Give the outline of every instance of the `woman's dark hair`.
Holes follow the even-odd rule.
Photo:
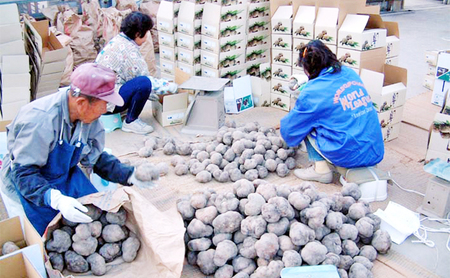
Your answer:
[[[319,40],[312,40],[305,46],[301,47],[299,57],[299,64],[303,67],[305,71],[309,76],[309,80],[316,78],[324,68],[332,67],[334,72],[340,72],[341,68],[341,63],[337,59],[336,55],[323,43]]]
[[[133,40],[137,38],[137,37],[142,38],[146,35],[147,31],[149,31],[153,26],[153,22],[151,18],[147,15],[136,11],[129,14],[122,22],[120,31],[124,33],[128,37]]]

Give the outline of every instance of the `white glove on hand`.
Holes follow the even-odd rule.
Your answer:
[[[51,189],[50,194],[50,204],[53,209],[60,211],[64,218],[72,222],[79,223],[88,223],[94,221],[88,216],[82,212],[88,212],[88,209],[79,202],[74,198],[63,195],[59,190]]]
[[[156,184],[151,181],[142,181],[136,178],[135,173],[135,169],[132,174],[128,179],[128,183],[136,186],[140,188],[151,188],[156,187]]]

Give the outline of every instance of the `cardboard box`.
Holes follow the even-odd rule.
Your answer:
[[[267,63],[262,63],[260,66],[260,74],[261,78],[264,82],[264,86],[268,85],[267,86],[267,91],[270,92],[270,84],[272,75],[271,72],[271,63],[269,62],[265,62]]]
[[[55,80],[59,82],[62,77],[64,73],[65,72],[58,72],[49,74],[43,75],[41,75],[40,79],[40,83],[46,83],[51,81],[55,81]]]
[[[62,60],[62,61],[43,64],[43,68],[41,70],[41,76],[44,75],[54,73],[63,72],[65,68],[65,60]]]
[[[382,133],[383,141],[387,142],[397,138],[399,137],[400,129],[400,123],[396,123],[398,124],[390,124],[381,129],[382,131]]]
[[[435,78],[434,80],[433,91],[431,99],[431,103],[436,105],[441,106],[443,105],[446,94],[450,91],[450,82],[447,82],[443,80]]]
[[[272,78],[275,79],[285,81],[289,80],[292,74],[292,67],[290,66],[285,66],[276,64],[272,64],[271,66],[272,72]]]
[[[23,55],[27,54],[25,52],[24,42],[21,40],[15,40],[17,41],[7,42],[9,43],[0,44],[0,60],[2,60],[3,56],[8,55]]]
[[[194,29],[195,7],[195,3],[187,1],[182,1],[181,3],[179,12],[178,17],[177,32],[183,33],[189,35],[194,35]]]
[[[260,75],[260,68],[261,64],[266,63],[271,61],[267,58],[263,59],[258,59],[250,61],[247,61],[245,65],[247,74],[251,76],[255,76],[259,77]]]
[[[272,64],[277,64],[282,65],[291,66],[293,62],[292,55],[293,57],[292,51],[288,50],[282,50],[272,49]]]
[[[406,99],[407,73],[406,69],[395,66],[385,65],[384,69],[384,73],[380,73],[364,69],[361,70],[361,74],[360,76],[370,96],[374,106],[377,112],[382,112],[401,106],[405,103]]]
[[[277,94],[273,94],[272,92],[271,97],[271,107],[272,107],[284,110],[285,111],[290,111],[290,102],[291,104],[290,96],[288,96]]]
[[[20,23],[19,18],[19,13],[18,9],[17,4],[13,3],[15,4],[6,4],[0,5],[0,14],[2,15],[0,18],[0,25],[14,24],[18,24]]]
[[[203,50],[201,50],[201,64],[212,68],[217,69],[243,65],[245,64],[245,54],[243,50],[238,50],[220,53],[218,54]]]
[[[68,54],[68,47],[63,47],[59,41],[53,33],[49,29],[49,20],[43,20],[41,21],[31,22],[32,27],[38,32],[34,33],[35,37],[38,47],[38,51],[41,53],[42,63],[46,64],[59,61],[65,61]]]
[[[175,66],[174,62],[164,60],[160,60],[160,63],[161,73],[164,73],[170,75],[175,75]]]
[[[47,277],[44,265],[44,254],[43,243],[40,236],[29,221],[25,216],[18,216],[7,219],[0,222],[0,247],[7,241],[12,241],[21,249],[10,254],[0,257],[0,264],[17,254],[22,254],[27,257],[31,264],[35,267],[37,272],[43,277]],[[7,272],[5,277],[11,277],[15,271],[11,272]],[[3,270],[4,265],[0,267]],[[1,270],[0,273],[4,273]]]
[[[227,37],[239,35],[245,35],[246,33],[246,21],[244,20],[235,20],[237,21],[224,22],[220,23],[219,36],[222,37]]]
[[[254,107],[252,95],[252,90],[251,79],[249,75],[239,78],[237,78],[232,81],[233,85],[232,87],[224,87],[224,101],[225,109],[226,113],[240,113],[248,110]]]
[[[437,75],[437,67],[435,66],[433,66],[429,64],[427,64],[426,69],[426,74],[434,77]]]
[[[314,33],[315,38],[321,40],[323,43],[337,45],[337,34],[338,36],[337,28],[339,9],[330,7],[320,7],[318,10],[317,16],[315,24]]]
[[[248,35],[255,33],[266,32],[270,33],[270,17],[262,17],[258,18],[250,18],[248,21],[247,34],[250,34]]]
[[[175,40],[176,42],[175,36],[174,34],[170,34],[162,32],[158,32],[158,41],[160,46],[173,47],[175,47]]]
[[[30,89],[30,79],[31,77],[29,73],[22,73],[18,74],[2,74],[2,78],[1,76],[2,81],[1,85],[3,90],[13,87],[25,87],[29,89]],[[3,98],[5,94],[3,91],[3,92]]]
[[[180,94],[168,95],[163,96],[163,102],[161,103],[158,101],[152,101],[152,113],[158,122],[163,126],[170,126],[175,125],[182,124],[185,116],[188,105],[188,93],[178,93]]]
[[[272,47],[273,49],[286,50],[292,50],[293,40],[292,36],[291,35],[277,34],[272,34]]]
[[[240,20],[247,20],[247,5],[245,4],[241,4],[239,5],[222,6],[221,8],[220,17],[220,21],[222,22],[226,22]]]
[[[449,122],[450,124],[450,115],[440,113],[436,113],[432,125],[430,129],[428,145],[427,149],[430,150],[439,152],[444,153],[448,156],[450,156],[450,132],[449,134],[450,127]]]
[[[180,48],[178,51],[178,61],[191,65],[197,64],[201,64],[200,63],[201,50],[196,50],[192,51]]]
[[[190,75],[188,76],[200,76],[201,74],[201,66],[200,64],[196,64],[192,65],[184,63],[180,61],[177,62],[177,67],[182,71],[188,74]]]
[[[174,4],[173,2],[165,1],[161,1],[161,2],[158,9],[157,16],[157,30],[163,32],[171,34],[174,33]]]
[[[255,108],[256,107],[266,107],[270,106],[270,91],[266,89],[269,88],[270,82],[267,84],[266,80],[262,78],[251,76],[252,88],[252,95]]]
[[[425,61],[429,64],[436,67],[438,59],[438,55],[440,51],[434,50],[429,50],[425,52]]]
[[[403,114],[403,106],[399,106],[399,107],[388,110],[383,112],[379,112],[378,115],[380,126],[383,128],[390,124],[395,124],[401,122]]]
[[[204,8],[202,22],[202,27],[201,31],[202,35],[208,36],[211,37],[218,39],[220,34],[219,30],[220,26],[220,17],[221,7],[222,6],[211,3],[205,3]]]
[[[188,49],[188,50],[201,49],[201,35],[195,35],[193,36],[180,33],[176,33],[177,35],[177,45],[178,47]]]
[[[248,18],[254,18],[269,17],[270,15],[270,4],[268,0],[267,2],[255,3],[250,2],[249,6],[248,7]]]
[[[270,86],[272,95],[273,94],[278,94],[288,96],[290,96],[291,92],[290,88],[289,87],[289,83],[288,81],[284,81],[273,79],[271,82],[271,86]]]
[[[202,72],[201,76],[205,77],[218,78],[222,78],[233,79],[241,77],[245,75],[246,75],[246,73],[245,66],[243,65],[236,66],[218,69],[215,69],[202,65]]]
[[[300,53],[300,49],[304,47],[304,46],[310,42],[310,40],[303,39],[293,38],[293,52],[298,54]]]
[[[247,34],[247,47],[267,46],[271,47],[270,46],[270,31],[265,31],[261,32],[251,33]]]
[[[282,34],[287,34],[291,35],[292,33],[292,27],[293,7],[291,6],[279,6],[275,13],[274,13],[272,17],[271,22],[272,33],[275,34],[275,33]]]
[[[4,259],[0,260],[0,278],[21,278],[25,277],[30,278],[45,278],[48,276],[41,276],[37,270],[26,256],[22,253],[18,253],[8,257]]]
[[[241,50],[245,49],[246,45],[246,38],[244,34],[239,35],[226,37],[222,37],[218,39],[213,38],[205,36],[202,36],[202,46],[201,44],[202,49],[210,51],[215,53],[226,52],[236,50]]]
[[[7,87],[2,88],[2,97],[1,99],[2,109],[8,109],[6,105],[12,103],[21,102],[25,101],[25,104],[30,102],[30,88],[25,86],[25,87]],[[8,113],[7,111],[3,111],[3,115],[6,117]],[[26,83],[23,85],[27,85]]]
[[[368,69],[373,71],[382,72],[384,67],[385,61],[385,48],[378,48],[366,51],[359,51],[342,48],[338,47],[337,50],[337,57],[340,62],[344,65],[357,69]]]
[[[203,14],[204,6],[205,2],[201,3],[198,2],[200,1],[195,1],[195,11],[194,20],[201,20],[203,16]]]
[[[0,37],[0,44],[23,39],[22,30],[22,29],[19,23],[14,23],[16,24],[0,25],[0,34],[2,34]]]
[[[366,15],[348,14],[338,32],[339,42],[339,47],[355,50],[363,51],[386,46],[386,41],[387,31],[384,27],[383,21],[379,15]]]
[[[175,61],[175,48],[170,47],[160,46],[160,59],[162,59],[170,61]]]
[[[314,39],[314,23],[316,14],[316,10],[315,6],[299,6],[293,23],[293,34],[294,38],[307,39]]]
[[[398,66],[399,62],[399,57],[397,56],[394,57],[386,58],[385,63],[386,64],[397,66]]]
[[[19,101],[4,103],[1,104],[2,116],[0,117],[2,121],[13,120],[18,113],[21,108],[22,107],[28,103],[29,103],[29,100],[21,100]]]
[[[261,46],[253,47],[247,47],[245,55],[245,61],[248,62],[257,60],[262,59],[270,59],[270,50],[269,46],[265,45]]]
[[[30,71],[29,60],[29,56],[27,55],[7,55],[2,58],[2,62],[1,71],[3,75],[10,74],[16,74],[29,73]]]
[[[431,90],[435,89],[434,88],[435,76],[427,75],[424,78],[423,82],[423,86],[428,89]]]
[[[384,24],[387,30],[386,45],[386,56],[387,58],[395,56],[398,56],[400,51],[400,38],[398,22],[392,22],[384,21]]]

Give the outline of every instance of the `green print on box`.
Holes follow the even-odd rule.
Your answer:
[[[232,79],[236,77],[242,70],[235,70],[233,71],[229,71],[225,73],[220,77],[222,78],[227,78]]]
[[[294,33],[295,36],[309,37],[311,34],[305,30],[304,26],[300,26]]]
[[[242,26],[240,25],[238,26],[229,26],[225,28],[226,29],[220,31],[222,37],[226,37],[235,35],[240,34],[236,31]]]
[[[246,56],[246,61],[250,61],[255,60],[259,58],[263,58],[266,56],[262,54],[268,50],[266,49],[261,49],[259,50],[255,50],[250,53]]]
[[[243,40],[235,40],[233,41],[228,41],[223,45],[221,47],[221,51],[223,52],[227,52],[233,50],[238,49],[237,46],[237,44],[241,42]]]
[[[253,107],[252,97],[249,95],[242,98],[240,98],[236,100],[237,108],[238,111],[243,111],[252,107]]]
[[[265,11],[268,10],[268,7],[256,7],[255,9],[249,12],[249,17],[252,18],[256,18],[265,16]]]
[[[228,11],[224,14],[221,15],[221,21],[226,22],[232,21],[233,20],[237,20],[238,18],[238,14],[242,12],[244,10],[231,10],[229,11]]]

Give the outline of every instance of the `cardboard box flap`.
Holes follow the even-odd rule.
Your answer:
[[[25,235],[23,234],[20,221],[20,218],[21,217],[17,216],[12,218],[1,221],[2,232],[0,234],[0,246],[4,246],[2,245],[7,241],[11,241],[13,242],[21,248],[25,247],[26,245],[25,239]]]
[[[369,29],[383,28],[384,30],[385,26],[384,23],[380,15],[374,14],[370,14],[369,16],[369,20],[367,23],[367,24],[366,28]]]
[[[32,264],[28,259],[23,253],[18,253],[14,255],[1,260],[0,261],[0,278],[21,278],[25,277],[30,278],[43,278],[37,271]]]
[[[355,32],[362,33],[364,30],[369,20],[369,16],[367,15],[366,15],[347,14],[347,15],[342,25],[339,30],[341,32]]]
[[[368,91],[381,92],[383,85],[384,75],[385,74],[374,71],[365,69],[361,69],[360,77],[363,82],[363,83]]]
[[[175,110],[184,109],[187,107],[188,94],[186,93],[180,93],[182,94],[166,95],[163,98],[163,112]]]
[[[395,37],[400,38],[398,22],[392,22],[384,21],[384,25],[387,30],[387,36],[397,36]]]
[[[294,21],[299,22],[313,23],[315,19],[316,14],[316,10],[315,6],[299,6],[298,9],[297,13],[295,17]]]
[[[405,87],[406,85],[407,87],[407,69],[392,65],[385,65],[384,68],[384,84],[394,84],[399,82],[399,81],[403,83]]]
[[[339,10],[338,8],[322,7],[320,8],[319,8],[316,21],[316,25],[324,26],[328,26],[332,27],[337,25]]]

